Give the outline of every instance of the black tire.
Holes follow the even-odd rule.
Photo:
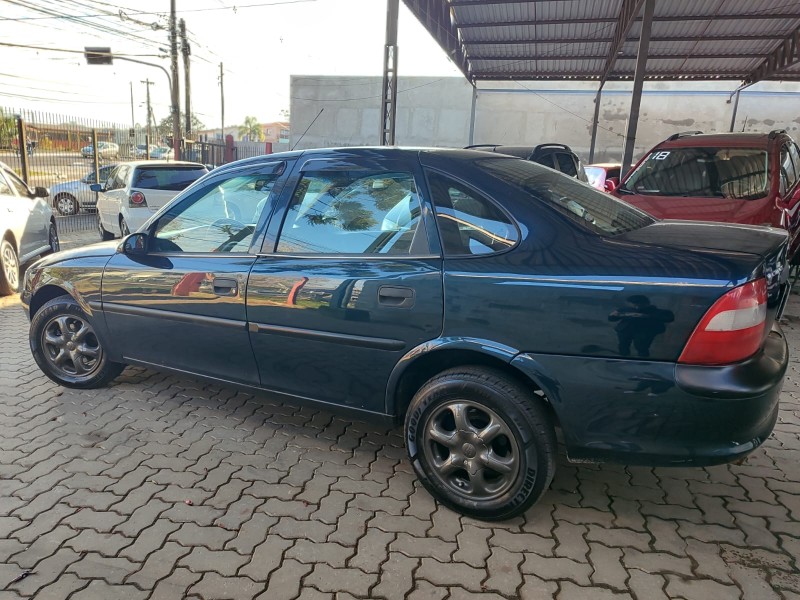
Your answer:
[[[108,241],[114,239],[114,234],[105,230],[102,224],[99,211],[97,213],[97,219],[98,229],[100,236],[101,240]]]
[[[17,252],[12,243],[8,239],[3,239],[0,243],[0,295],[8,295],[16,293],[19,288],[20,270]]]
[[[33,356],[41,370],[53,381],[65,387],[87,389],[103,387],[122,372],[124,365],[109,360],[95,331],[91,320],[71,296],[66,295],[49,300],[32,318],[29,335],[29,342]]]
[[[60,241],[58,236],[57,229],[55,223],[51,222],[49,226],[48,235],[48,244],[50,248],[47,254],[51,254],[60,251]]]
[[[123,238],[130,234],[130,231],[125,220],[123,216],[120,215],[119,219],[121,236]]]
[[[440,502],[452,509],[474,518],[490,521],[505,520],[521,514],[537,501],[549,487],[555,471],[557,444],[553,425],[540,398],[500,371],[477,367],[458,367],[440,373],[422,386],[412,400],[405,418],[406,444],[413,467],[422,484]],[[461,414],[461,427],[457,426],[457,414]],[[434,437],[447,440],[440,444]]]
[[[53,205],[56,210],[60,215],[67,216],[73,215],[79,213],[79,206],[76,198],[70,194],[66,193],[61,193],[54,198]]]

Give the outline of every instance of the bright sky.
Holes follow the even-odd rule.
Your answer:
[[[236,0],[177,0],[178,18],[185,18],[192,49],[191,78],[193,110],[207,127],[220,127],[219,62],[225,63],[225,125],[241,124],[249,114],[264,122],[280,119],[280,109],[290,109],[289,75],[382,75],[385,36],[386,0],[244,0],[236,7]],[[145,123],[145,85],[139,82],[148,78],[156,83],[150,92],[157,121],[169,114],[169,92],[165,75],[159,69],[118,61],[112,66],[87,66],[82,54],[0,47],[0,106],[45,111],[62,115],[100,119],[127,124],[131,122],[130,85],[133,81],[135,121]],[[126,0],[124,5],[98,0],[3,0],[0,15],[0,42],[83,51],[84,46],[111,46],[112,52],[159,64],[169,70],[169,59],[157,57],[168,52],[168,22],[169,0]],[[399,71],[401,75],[460,76],[458,69],[400,1],[399,40]],[[183,68],[180,62],[181,109],[183,113]],[[61,15],[81,15],[78,19]]]

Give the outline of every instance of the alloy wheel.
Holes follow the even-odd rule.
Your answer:
[[[60,243],[55,225],[51,224],[49,228],[48,239],[48,243],[52,252],[54,253],[60,251]]]
[[[56,208],[60,215],[72,215],[77,213],[77,204],[75,200],[72,196],[66,195],[62,195],[57,198],[56,203]]]
[[[42,331],[41,345],[45,357],[53,368],[60,374],[70,377],[90,377],[101,365],[102,351],[99,341],[91,325],[82,318],[72,315],[57,315],[50,319]]]
[[[495,499],[509,490],[517,480],[520,467],[520,450],[514,435],[506,422],[497,413],[485,406],[464,400],[456,400],[444,404],[431,414],[424,427],[425,452],[429,453],[433,476],[455,493],[475,501],[485,501]]]
[[[11,244],[7,243],[2,245],[2,255],[0,258],[2,261],[2,266],[6,281],[13,291],[18,288],[19,280],[19,265],[17,256],[15,251]]]

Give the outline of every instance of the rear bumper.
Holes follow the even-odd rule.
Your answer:
[[[769,335],[763,350],[747,361],[730,366],[704,367],[632,360],[611,360],[579,357],[520,355],[513,363],[539,381],[550,399],[561,425],[569,457],[574,460],[605,461],[655,466],[686,465],[704,466],[735,461],[751,452],[769,437],[777,419],[779,397],[788,363],[788,346],[779,326],[775,325]]]

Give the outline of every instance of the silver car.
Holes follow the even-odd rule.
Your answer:
[[[118,159],[120,155],[120,151],[119,147],[116,143],[108,142],[98,142],[98,158],[109,158]],[[94,150],[92,145],[81,148],[81,154],[83,158],[92,158],[94,155]]]
[[[100,166],[99,173],[99,181],[96,180],[94,169],[86,174],[82,179],[56,184],[50,187],[53,208],[61,215],[71,215],[76,214],[81,210],[94,210],[96,206],[96,193],[90,190],[90,185],[96,183],[105,183],[111,170],[117,165],[115,164]]]
[[[40,256],[59,250],[59,242],[55,220],[50,206],[42,199],[48,196],[48,189],[41,187],[30,189],[5,163],[0,163],[0,296],[14,293],[18,290],[20,278],[20,266]]]

